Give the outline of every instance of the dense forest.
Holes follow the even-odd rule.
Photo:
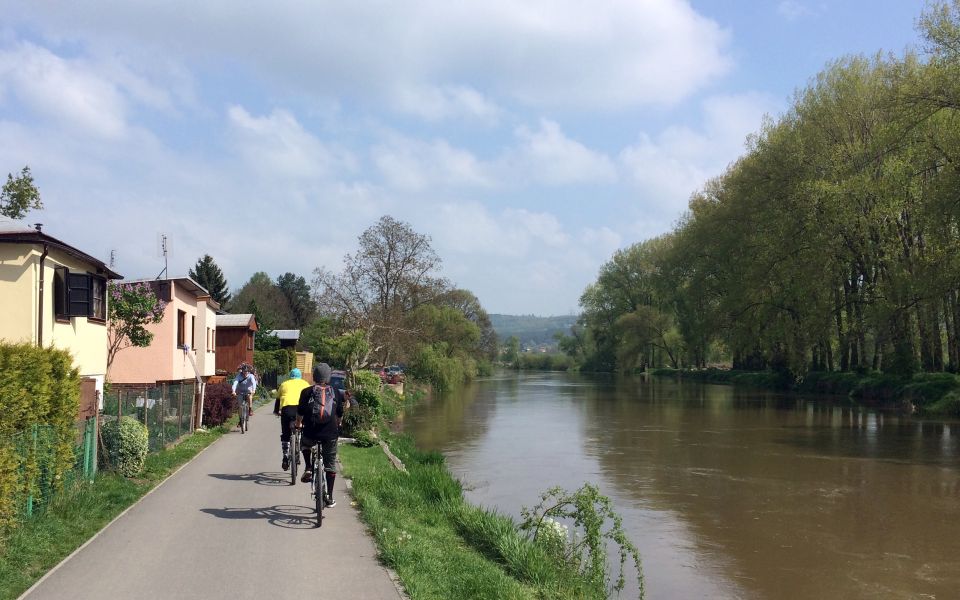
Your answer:
[[[960,19],[960,0],[932,4],[917,22],[924,46],[915,54],[844,57],[832,63],[796,94],[790,109],[750,137],[745,155],[691,196],[688,209],[672,232],[618,251],[581,296],[583,315],[560,345],[589,371],[633,370],[649,366],[702,367],[719,360],[741,369],[770,369],[791,372],[873,370],[905,375],[915,372],[957,371],[960,366]]]

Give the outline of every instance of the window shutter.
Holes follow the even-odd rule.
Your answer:
[[[90,279],[89,274],[67,273],[67,316],[81,316],[86,317],[90,314],[91,302]]]

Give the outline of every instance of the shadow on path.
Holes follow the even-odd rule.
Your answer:
[[[234,481],[251,481],[259,485],[274,486],[290,486],[290,477],[288,473],[280,472],[261,472],[252,474],[241,474],[211,473],[207,476],[223,480]]]
[[[203,508],[201,512],[223,519],[236,520],[266,520],[272,525],[285,528],[300,529],[316,528],[316,513],[312,508],[292,505],[276,505],[262,508]]]

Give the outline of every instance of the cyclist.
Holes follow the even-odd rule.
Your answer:
[[[247,363],[242,363],[238,369],[238,373],[232,384],[232,394],[242,402],[247,402],[249,410],[247,415],[252,416],[253,412],[252,401],[257,386],[257,382],[252,372],[252,368]]]
[[[329,385],[331,373],[331,368],[325,363],[321,363],[313,368],[314,386],[305,388],[301,391],[297,411],[297,427],[302,427],[301,451],[305,460],[305,471],[300,481],[308,484],[313,479],[315,466],[311,462],[310,448],[319,443],[323,464],[323,470],[326,477],[328,494],[324,501],[328,507],[337,506],[333,494],[333,487],[336,475],[337,446],[345,399],[344,391]],[[333,401],[330,407],[330,418],[320,421],[314,418],[313,404],[320,401],[328,392]]]
[[[295,368],[290,371],[290,378],[280,384],[274,407],[274,414],[280,416],[281,428],[282,468],[285,471],[289,469],[291,457],[290,450],[291,428],[297,419],[297,412],[301,391],[312,386],[302,378],[302,374],[300,368]]]

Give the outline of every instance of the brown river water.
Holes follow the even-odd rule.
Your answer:
[[[401,424],[422,448],[442,451],[452,472],[465,483],[468,501],[517,517],[522,506],[533,507],[544,490],[558,485],[571,490],[591,481],[613,500],[629,534],[642,553],[648,599],[698,598],[791,599],[919,598],[960,599],[960,421],[926,421],[846,405],[823,398],[658,379],[550,374],[503,375],[480,380],[457,392],[422,401]],[[636,596],[636,585],[620,597]]]

